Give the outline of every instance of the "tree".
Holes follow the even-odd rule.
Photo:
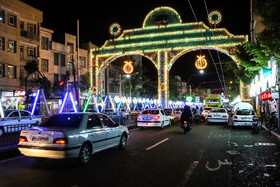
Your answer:
[[[80,89],[81,91],[85,91],[89,89],[91,85],[90,78],[90,72],[86,72],[86,73],[81,75],[80,78]]]
[[[176,79],[172,78],[170,78],[169,81],[169,99],[172,100],[179,100],[182,98],[179,98],[179,94],[180,94],[178,83],[177,85],[178,81]]]

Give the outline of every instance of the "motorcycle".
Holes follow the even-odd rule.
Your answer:
[[[186,132],[189,131],[191,130],[191,122],[185,121],[184,121],[182,125],[183,131],[184,129],[184,134],[188,133]]]
[[[253,132],[258,133],[261,127],[260,126],[258,123],[258,118],[259,117],[255,116],[253,118],[253,125],[252,126]]]

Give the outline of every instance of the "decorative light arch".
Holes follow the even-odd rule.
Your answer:
[[[247,35],[240,35],[236,36],[230,33],[224,28],[217,28],[211,29],[202,22],[187,23],[183,23],[181,18],[177,11],[169,7],[158,7],[148,13],[143,23],[142,28],[124,30],[120,36],[114,39],[107,40],[102,47],[91,51],[92,65],[92,73],[93,90],[97,97],[101,97],[101,89],[99,85],[101,82],[101,77],[100,72],[110,64],[114,60],[123,56],[132,55],[140,55],[149,59],[155,66],[158,72],[158,99],[163,107],[167,106],[169,90],[168,84],[169,76],[169,71],[174,63],[179,57],[188,52],[203,49],[207,49],[216,50],[227,55],[233,59],[238,65],[238,61],[235,57],[236,46],[249,40]]]

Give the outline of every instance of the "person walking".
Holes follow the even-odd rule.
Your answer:
[[[261,103],[260,110],[261,124],[262,124],[265,119],[265,106],[262,104]]]

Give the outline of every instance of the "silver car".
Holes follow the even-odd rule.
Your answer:
[[[127,127],[119,125],[113,121],[106,115],[98,113],[61,113],[63,114],[54,115],[37,127],[32,128],[21,131],[18,148],[23,155],[32,157],[60,159],[71,158],[77,158],[83,164],[87,164],[90,160],[92,154],[116,146],[123,150],[126,147],[129,134]]]

